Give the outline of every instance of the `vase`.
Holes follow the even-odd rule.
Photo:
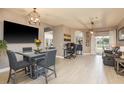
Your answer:
[[[39,51],[39,47],[37,47],[37,51]]]

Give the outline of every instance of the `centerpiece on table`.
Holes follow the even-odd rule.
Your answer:
[[[42,43],[40,39],[35,39],[35,44],[37,48],[35,51],[36,52],[40,53],[39,52],[41,51],[40,47],[41,43]]]

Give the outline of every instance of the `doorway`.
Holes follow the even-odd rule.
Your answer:
[[[77,54],[82,54],[83,52],[83,32],[81,31],[75,31],[74,42],[77,46]]]
[[[96,49],[96,54],[102,54],[103,50],[106,49],[110,49],[110,37],[108,36],[97,36],[95,37],[96,45],[95,43],[96,46],[95,51]]]
[[[82,46],[83,42],[83,32],[79,31],[75,31],[75,43],[77,44],[81,44]]]
[[[52,29],[50,29],[46,28],[45,30],[44,28],[44,47],[46,48],[53,47],[53,33]]]

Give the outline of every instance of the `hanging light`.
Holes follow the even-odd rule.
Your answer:
[[[90,31],[90,34],[93,34],[93,31]]]
[[[28,14],[28,20],[29,24],[35,24],[36,26],[36,24],[40,25],[40,14],[36,11],[36,7],[35,9],[34,7],[32,12]]]
[[[91,27],[90,34],[92,35],[94,33],[93,30],[94,23],[95,22],[91,21]]]

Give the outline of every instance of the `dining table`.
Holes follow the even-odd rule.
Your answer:
[[[22,55],[22,56],[27,58],[28,60],[29,63],[30,61],[31,66],[29,67],[30,71],[29,70],[30,75],[29,75],[31,79],[37,79],[38,75],[38,74],[37,70],[38,72],[37,67],[37,60],[42,60],[46,58],[47,51],[49,51],[49,49],[43,49],[39,52],[37,52],[33,50],[33,51],[28,52],[18,51],[14,53],[21,55]]]

